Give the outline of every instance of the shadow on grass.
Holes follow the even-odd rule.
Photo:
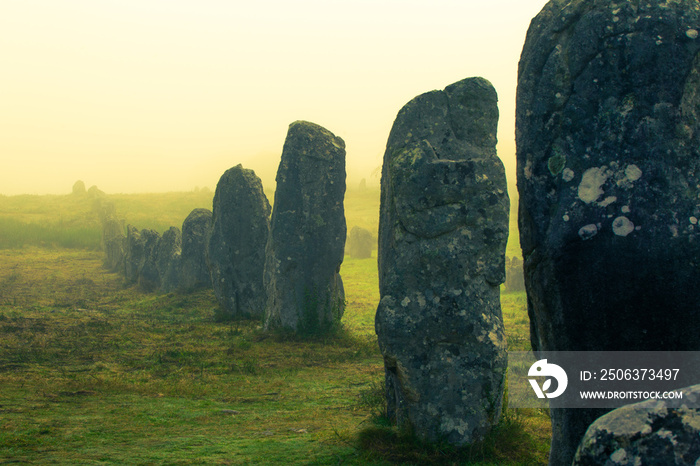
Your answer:
[[[508,410],[494,430],[482,440],[471,445],[460,448],[444,443],[429,443],[420,439],[409,429],[400,429],[390,425],[386,417],[374,417],[370,425],[360,431],[357,438],[359,448],[370,460],[381,460],[401,464],[441,464],[512,465],[531,465],[542,464],[541,446],[537,442],[525,429],[517,411]]]
[[[386,416],[385,385],[383,381],[373,383],[359,393],[358,405],[371,415],[367,426],[360,430],[357,436],[357,447],[368,460],[383,461],[400,464],[519,465],[537,465],[546,463],[548,446],[530,432],[526,425],[532,413],[527,410],[504,409],[499,422],[483,440],[464,447],[456,447],[445,442],[434,443],[425,441],[417,437],[410,427],[404,426],[399,428],[392,425]]]

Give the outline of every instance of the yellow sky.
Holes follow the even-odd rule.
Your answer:
[[[500,95],[499,153],[506,164],[511,182],[514,175],[514,106],[517,64],[529,21],[544,5],[546,0],[247,0],[4,0],[0,2],[0,194],[39,193],[67,193],[78,178],[109,193],[184,190],[200,186],[214,188],[222,172],[239,162],[260,172],[264,182],[274,174],[289,123],[302,118],[320,124],[346,140],[348,183],[357,183],[364,176],[372,183],[371,171],[380,165],[388,134],[398,110],[414,96],[474,75],[490,79]]]

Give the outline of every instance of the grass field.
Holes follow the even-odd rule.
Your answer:
[[[381,414],[383,366],[374,334],[374,314],[378,300],[376,259],[346,259],[341,270],[347,294],[347,308],[339,334],[322,339],[303,341],[263,333],[257,321],[216,322],[217,304],[210,290],[191,294],[146,294],[124,284],[121,277],[102,270],[102,252],[93,248],[64,248],[47,236],[36,245],[0,249],[0,462],[39,464],[379,464],[405,463],[484,464],[546,464],[549,445],[549,419],[541,411],[505,410],[502,422],[492,437],[468,450],[456,451],[444,446],[425,445],[387,425]],[[119,215],[147,220],[146,211],[158,212],[158,222],[177,225],[198,202],[191,199],[204,193],[192,193],[188,204],[175,212],[164,213],[170,195],[130,195],[114,199]],[[523,293],[501,296],[509,347],[513,350],[527,349],[529,328]],[[55,202],[76,203],[75,210],[43,209],[42,203],[51,199],[36,200],[36,223],[52,224],[58,216],[77,225],[89,222],[89,206],[78,210],[79,201],[67,196]],[[376,230],[376,212],[369,202],[369,192],[347,201],[348,223]],[[0,219],[7,218],[8,204],[26,202],[0,197]],[[16,212],[15,219],[27,223],[26,212]]]

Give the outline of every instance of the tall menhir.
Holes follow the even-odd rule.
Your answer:
[[[251,170],[245,169],[240,164],[224,172],[218,183],[213,201],[211,229],[206,252],[212,284],[216,297],[225,314],[230,317],[248,316],[262,318],[266,303],[263,277],[265,258],[265,250],[269,232],[270,205],[264,193],[261,179]]]
[[[698,350],[700,346],[700,310],[696,288],[700,280],[700,114],[700,3],[694,0],[628,2],[609,0],[554,0],[547,4],[530,26],[519,64],[516,121],[520,241],[522,245],[533,349],[537,351],[581,351]],[[552,409],[553,434],[550,465],[570,464],[577,446],[590,423],[605,411],[582,409]]]
[[[337,326],[344,311],[344,290],[339,272],[343,259],[346,236],[346,224],[344,211],[345,179],[345,142],[321,126],[305,121],[296,121],[289,126],[277,175],[277,184],[266,252],[265,273],[265,287],[267,294],[265,325],[266,329],[283,329],[302,334],[326,333]]]
[[[381,299],[376,313],[376,329],[385,367],[388,416],[399,424],[409,425],[418,436],[429,441],[445,440],[455,445],[468,444],[483,437],[500,418],[507,359],[499,286],[505,279],[505,253],[509,224],[509,205],[504,168],[495,151],[498,115],[497,94],[491,84],[483,78],[470,78],[448,86],[444,91],[434,91],[418,96],[403,107],[396,118],[389,137],[383,163],[379,237],[379,282]]]

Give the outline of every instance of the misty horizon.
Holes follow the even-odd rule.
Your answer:
[[[180,1],[146,3],[130,0],[115,4],[74,0],[59,3],[37,0],[0,5],[0,27],[4,40],[0,119],[2,163],[0,194],[65,194],[77,179],[111,193],[159,192],[192,189],[196,186],[214,187],[223,171],[240,163],[258,172],[267,187],[270,183],[269,171],[276,170],[288,125],[297,120],[313,121],[346,141],[348,185],[379,182],[371,175],[381,163],[389,132],[399,110],[414,97],[476,75],[489,79],[499,93],[499,152],[511,184],[515,177],[514,111],[517,64],[529,23],[546,1],[501,0],[487,3],[440,1],[436,3],[404,2],[399,9],[393,0],[339,4],[307,0],[291,4],[277,1],[261,4],[214,3],[201,5]]]

